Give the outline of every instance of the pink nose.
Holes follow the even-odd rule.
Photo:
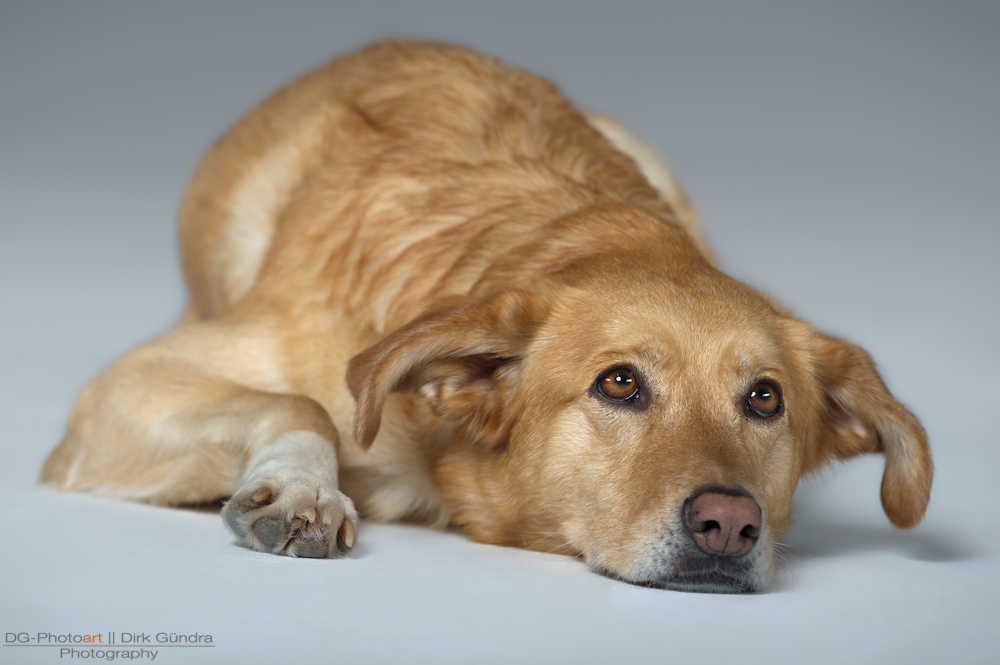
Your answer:
[[[762,520],[760,508],[753,498],[746,496],[734,496],[718,492],[706,491],[689,500],[684,511],[684,521],[690,530],[697,545],[704,551],[711,554],[736,557],[745,554],[751,550],[759,536]]]

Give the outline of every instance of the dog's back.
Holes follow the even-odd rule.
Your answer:
[[[381,319],[370,323],[381,334],[411,319],[428,301],[452,293],[465,294],[498,258],[538,240],[552,221],[588,203],[619,201],[646,208],[659,217],[683,224],[703,251],[707,249],[680,190],[654,190],[632,159],[608,141],[624,142],[624,130],[604,117],[587,120],[560,95],[551,83],[486,56],[450,46],[390,41],[333,62],[275,93],[252,111],[209,152],[193,178],[182,209],[180,224],[185,272],[192,296],[193,313],[200,317],[214,316],[246,294],[258,278],[269,246],[282,253],[273,263],[303,265],[315,260],[328,264],[327,277],[341,289],[331,295],[336,302],[398,301],[399,312],[387,303]],[[400,288],[399,274],[408,275],[407,293],[385,293]],[[652,158],[635,154],[646,165]]]

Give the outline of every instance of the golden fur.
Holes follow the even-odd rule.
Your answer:
[[[887,456],[881,499],[891,522],[904,529],[921,521],[929,496],[933,468],[925,433],[916,419],[888,393],[867,352],[797,320],[770,299],[717,271],[684,194],[649,149],[607,117],[582,115],[546,81],[482,55],[443,45],[387,41],[335,61],[280,90],[254,109],[208,152],[187,190],[179,222],[190,307],[178,328],[122,357],[81,391],[64,438],[45,463],[41,481],[54,488],[169,505],[232,497],[223,511],[226,523],[248,547],[298,556],[331,556],[354,542],[359,512],[368,518],[458,525],[478,541],[583,555],[592,568],[637,583],[701,590],[760,590],[773,573],[773,546],[789,522],[791,499],[799,477],[828,461],[876,451]],[[706,487],[748,493],[761,506],[759,544],[727,576],[690,568],[692,542],[681,515],[686,499]],[[618,404],[599,395],[595,379],[614,367],[629,367],[641,381],[643,403]],[[745,396],[760,378],[781,387],[783,410],[767,420],[745,415]]]

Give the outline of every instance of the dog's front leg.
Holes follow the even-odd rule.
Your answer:
[[[337,554],[340,543],[349,549],[353,544],[356,532],[357,515],[350,500],[337,490],[337,459],[335,450],[329,441],[312,431],[295,429],[282,435],[270,445],[253,452],[239,476],[237,493],[225,505],[223,516],[228,527],[248,546],[256,550],[305,557],[328,557]]]
[[[281,392],[280,363],[275,358],[273,338],[250,326],[214,321],[191,323],[125,355],[85,387],[75,405],[65,438],[50,455],[42,471],[41,482],[56,489],[163,504],[197,503],[232,496],[222,512],[227,526],[251,549],[293,556],[323,557],[336,555],[340,545],[352,546],[359,520],[352,501],[338,490],[337,431],[324,407],[310,397]]]

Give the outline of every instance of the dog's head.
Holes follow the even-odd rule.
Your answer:
[[[455,522],[483,541],[582,555],[592,568],[631,582],[699,591],[751,591],[763,588],[772,576],[775,544],[790,521],[791,500],[800,476],[830,460],[879,451],[887,458],[880,496],[886,513],[896,527],[912,527],[922,519],[929,496],[933,468],[925,433],[916,418],[889,394],[868,353],[855,345],[817,332],[762,295],[681,251],[635,248],[629,253],[601,252],[513,288],[499,288],[406,325],[352,360],[347,378],[358,400],[354,436],[363,447],[374,442],[385,397],[394,390],[413,390],[423,396],[439,416],[458,423],[454,439],[434,472]]]

